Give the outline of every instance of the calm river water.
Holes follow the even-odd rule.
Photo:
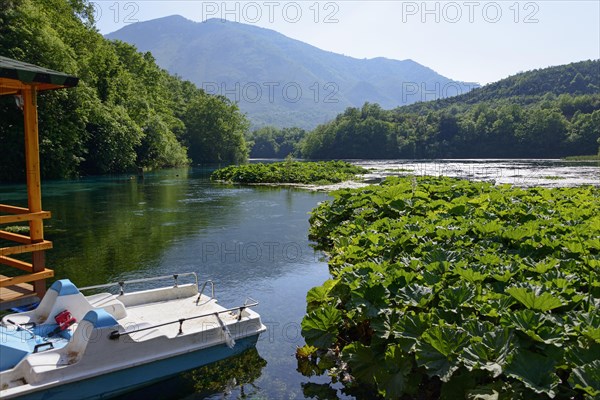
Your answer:
[[[144,179],[127,176],[98,177],[78,180],[46,182],[43,186],[44,209],[52,212],[52,219],[45,222],[46,236],[54,242],[54,248],[47,252],[47,265],[55,270],[56,278],[70,278],[78,287],[122,280],[193,271],[203,280],[212,279],[216,284],[216,295],[223,306],[238,306],[249,296],[261,302],[257,309],[269,329],[258,342],[257,351],[219,364],[218,368],[189,372],[124,397],[130,399],[268,398],[272,399],[303,398],[320,393],[316,398],[345,398],[339,386],[329,386],[325,377],[303,377],[296,369],[295,348],[304,344],[300,332],[300,323],[305,311],[305,294],[310,289],[329,278],[326,261],[310,247],[307,237],[309,211],[329,197],[326,193],[284,188],[230,186],[211,183],[208,178],[210,171],[203,169],[175,169],[146,174]],[[600,183],[598,163],[576,164],[530,161],[483,163],[477,161],[447,162],[376,162],[360,163],[375,169],[374,176],[399,173],[445,174],[449,171],[467,171],[471,178],[491,179],[490,174],[521,179],[515,175],[540,177],[552,184]],[[26,189],[19,185],[0,185],[0,203],[25,205]]]

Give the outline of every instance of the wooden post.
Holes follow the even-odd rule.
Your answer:
[[[21,90],[24,105],[23,108],[24,120],[25,142],[26,174],[27,181],[28,203],[29,213],[42,212],[41,191],[41,183],[39,153],[39,147],[37,105],[37,92],[35,86],[32,85],[28,88]],[[41,219],[34,219],[29,222],[31,242],[38,243],[43,241],[43,223]],[[45,267],[45,256],[44,251],[34,251],[32,254],[33,273],[44,271]],[[44,296],[46,289],[45,280],[33,281],[34,290],[40,299]]]

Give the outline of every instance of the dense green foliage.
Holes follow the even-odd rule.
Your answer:
[[[215,171],[211,176],[211,180],[216,180],[239,183],[297,183],[308,184],[315,183],[319,184],[336,183],[348,180],[355,178],[357,174],[363,174],[367,172],[364,168],[356,166],[346,162],[340,161],[314,162],[302,162],[287,160],[285,162],[236,165],[229,166]]]
[[[319,287],[310,290],[307,296],[307,314],[302,323],[302,332],[308,346],[298,351],[298,358],[305,361],[300,369],[309,374],[329,369],[331,375],[342,378],[345,362],[354,379],[342,379],[350,387],[371,385],[383,396],[391,398],[419,394],[418,398],[475,399],[599,398],[600,387],[600,187],[523,189],[447,178],[389,178],[380,185],[334,192],[334,200],[318,205],[311,217],[310,237],[330,254],[329,266],[332,278]],[[344,363],[332,361],[332,353],[338,355]]]
[[[192,84],[170,75],[158,67],[150,53],[141,54],[131,45],[122,42],[105,40],[94,28],[92,4],[85,0],[11,0],[0,3],[0,55],[65,72],[81,78],[77,88],[40,93],[38,101],[41,164],[44,177],[59,177],[89,174],[119,172],[141,167],[155,168],[182,165],[189,162],[186,147],[190,149],[189,157],[195,162],[236,161],[246,158],[247,152],[243,136],[248,124],[235,105],[225,98],[209,96]],[[16,108],[13,96],[1,96],[0,101],[0,141],[6,150],[0,160],[0,180],[24,180],[22,113]],[[209,147],[200,145],[208,139]]]
[[[585,61],[577,63],[520,74],[452,98],[415,104],[386,111],[376,104],[366,104],[361,108],[349,108],[329,123],[321,125],[307,135],[301,146],[303,157],[317,159],[340,158],[489,158],[531,157],[542,158],[595,154],[598,150],[600,135],[600,61]]]
[[[226,97],[201,95],[192,99],[187,108],[182,118],[186,125],[186,137],[189,148],[189,155],[195,162],[240,162],[245,161],[248,155],[248,149],[244,137],[249,125],[244,115],[239,112],[237,105],[231,102]]]
[[[250,157],[255,158],[284,158],[291,155],[295,156],[299,155],[298,144],[307,132],[299,128],[278,128],[269,126],[258,129],[254,131],[248,136],[248,140],[251,146]]]

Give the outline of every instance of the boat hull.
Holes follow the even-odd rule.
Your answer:
[[[144,364],[130,367],[109,373],[66,384],[56,382],[56,386],[40,388],[40,390],[20,395],[3,397],[3,399],[17,398],[27,400],[53,400],[108,399],[173,376],[185,371],[193,369],[239,354],[248,349],[254,347],[260,334],[236,339],[235,347],[231,348],[223,344]]]

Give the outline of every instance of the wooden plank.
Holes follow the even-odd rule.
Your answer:
[[[37,251],[32,253],[32,258],[33,272],[35,273],[40,272],[46,270],[45,265],[45,251]],[[45,279],[33,281],[34,290],[41,299],[45,294],[47,289]],[[54,275],[53,270],[48,270],[52,272],[52,276]]]
[[[39,301],[39,298],[33,290],[33,285],[26,283],[21,283],[21,284],[4,287],[0,287],[0,310],[6,310],[15,307],[29,305]],[[6,277],[0,274],[0,278],[6,278]]]
[[[4,87],[0,86],[0,96],[5,95],[14,95],[19,93],[19,91],[15,89],[9,88]]]
[[[36,87],[32,86],[30,88],[22,90],[25,139],[25,157],[28,199],[28,208],[31,213],[38,213],[42,212],[41,180],[39,150],[38,120],[37,107],[37,92]],[[53,276],[53,271],[45,269],[45,254],[42,250],[32,254],[33,275],[40,274],[42,277],[46,271],[50,271]],[[42,219],[31,219],[29,223],[30,230],[29,235],[34,243],[42,241],[44,236]],[[44,296],[46,289],[44,277],[33,280],[34,290],[41,299]]]
[[[19,254],[37,251],[47,250],[52,248],[53,246],[51,241],[43,240],[43,241],[36,243],[20,245],[16,246],[4,247],[0,248],[0,256],[5,256],[13,254]]]
[[[32,285],[28,283],[21,283],[21,284],[5,287],[0,288],[0,301],[5,301],[12,300],[23,295],[34,294]],[[7,277],[3,275],[0,275],[0,279],[6,279]]]
[[[7,78],[0,78],[0,87],[10,89],[17,90],[21,90],[28,86],[24,84],[21,81],[13,79]]]
[[[0,256],[0,264],[2,264],[15,268],[25,271],[30,273],[33,272],[33,265],[30,263],[5,256]]]
[[[34,221],[38,221],[40,225],[42,224],[41,220],[51,218],[51,212],[47,211],[41,211],[37,212],[33,212],[28,214],[10,215],[6,215],[0,216],[0,224],[9,224],[18,222],[22,222],[31,221],[30,224]],[[32,234],[32,239],[35,239]]]
[[[26,84],[18,80],[7,78],[0,78],[0,94],[15,94],[16,91],[26,90],[31,88],[32,86],[36,87],[38,91],[57,89],[64,88],[65,86],[48,83],[38,83]]]
[[[22,275],[14,277],[8,278],[0,278],[0,287],[6,287],[28,282],[34,282],[50,278],[54,276],[54,271],[50,269],[45,268],[44,270],[30,274]]]
[[[32,214],[42,212],[41,181],[39,153],[38,119],[37,114],[37,94],[34,86],[22,90],[23,101],[24,105],[23,109],[24,119],[25,143],[25,157],[28,199],[28,208]],[[32,219],[29,223],[30,227],[30,236],[33,242],[35,242],[43,239],[43,225],[41,220]]]
[[[19,243],[28,244],[32,243],[31,242],[31,238],[28,236],[23,235],[6,231],[2,230],[0,230],[0,239],[2,239]]]
[[[2,212],[12,214],[25,214],[30,212],[31,211],[27,208],[15,206],[12,206],[4,204],[0,204],[0,212]]]

